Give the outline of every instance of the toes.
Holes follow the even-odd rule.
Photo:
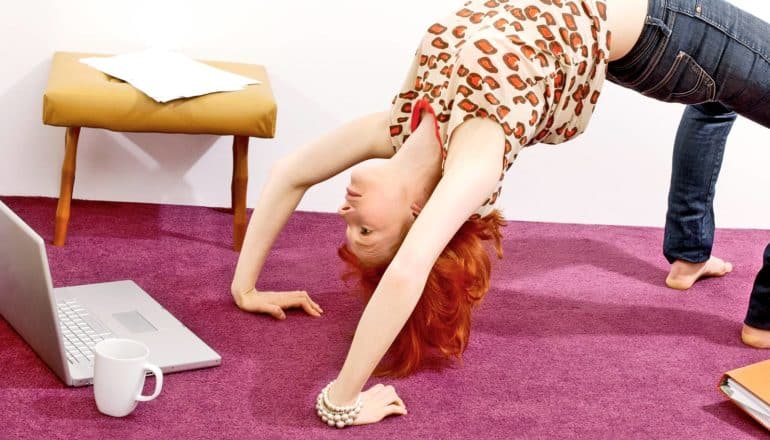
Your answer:
[[[723,276],[731,272],[733,268],[732,264],[715,257],[712,257],[712,259],[708,261],[702,276]]]

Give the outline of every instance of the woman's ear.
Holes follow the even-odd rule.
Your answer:
[[[412,215],[415,218],[417,218],[422,209],[422,207],[416,202],[411,205]]]

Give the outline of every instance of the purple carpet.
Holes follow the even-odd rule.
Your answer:
[[[721,372],[770,357],[770,353],[742,347],[739,333],[749,293],[769,231],[719,230],[716,237],[716,253],[736,263],[736,271],[725,279],[709,279],[684,294],[663,287],[667,265],[661,254],[661,229],[565,225],[512,222],[506,230],[505,259],[495,265],[492,289],[477,313],[464,365],[441,372],[428,372],[392,382],[408,406],[409,415],[375,425],[335,431],[319,423],[313,409],[315,394],[337,374],[363,306],[337,277],[342,267],[334,252],[342,237],[342,221],[329,214],[296,213],[269,257],[259,286],[265,290],[307,289],[327,313],[318,320],[293,311],[284,322],[240,312],[231,301],[229,287],[237,255],[230,249],[232,216],[223,209],[75,201],[66,248],[47,247],[55,287],[132,278],[223,356],[222,367],[168,375],[162,395],[122,420],[99,415],[90,388],[71,389],[63,386],[4,320],[0,319],[0,364],[5,370],[0,385],[0,438],[256,438],[260,439],[339,438],[503,439],[518,438],[659,438],[718,439],[765,438],[766,432],[716,391]],[[54,199],[3,197],[4,201],[49,242],[53,237]]]

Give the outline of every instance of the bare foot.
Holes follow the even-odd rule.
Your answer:
[[[733,268],[732,264],[724,261],[716,257],[711,257],[708,261],[701,263],[695,263],[679,260],[675,261],[671,266],[671,270],[666,280],[667,286],[673,289],[682,290],[688,290],[698,279],[706,277],[721,277],[731,272]]]
[[[763,349],[770,348],[770,331],[758,329],[744,324],[741,334],[742,343],[755,348],[761,348]]]

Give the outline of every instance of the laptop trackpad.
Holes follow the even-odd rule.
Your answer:
[[[131,312],[114,313],[112,316],[132,333],[141,333],[157,331],[157,329],[143,316],[137,311],[129,311]]]

